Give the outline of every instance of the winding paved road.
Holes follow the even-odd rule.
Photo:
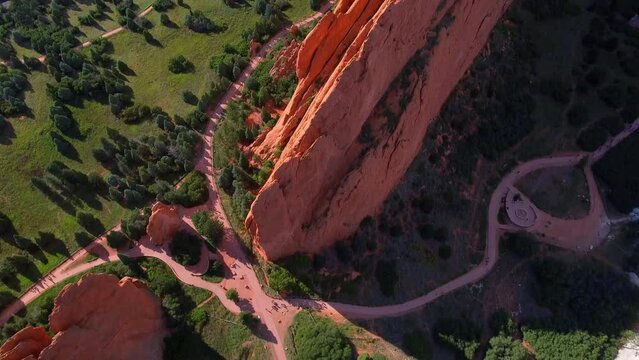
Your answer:
[[[209,111],[210,120],[203,135],[204,146],[196,162],[196,168],[206,174],[209,183],[210,197],[206,204],[193,209],[182,209],[181,215],[185,223],[191,227],[190,217],[193,212],[202,209],[209,209],[225,225],[225,236],[219,247],[219,253],[226,267],[227,277],[221,284],[210,283],[197,275],[206,271],[210,254],[205,250],[199,264],[188,269],[174,261],[170,256],[166,248],[159,248],[149,243],[148,238],[143,238],[135,248],[121,252],[125,255],[135,257],[154,257],[168,265],[180,281],[213,292],[227,309],[236,314],[243,310],[258,314],[264,326],[258,331],[271,347],[276,359],[286,359],[283,339],[294,315],[303,308],[317,309],[330,316],[352,319],[370,319],[400,316],[413,312],[444,295],[480,280],[490,272],[497,262],[499,238],[507,227],[498,222],[498,213],[504,197],[518,179],[535,170],[559,166],[574,166],[586,155],[598,160],[611,148],[639,128],[639,119],[620,134],[591,155],[584,153],[565,155],[534,160],[520,165],[504,177],[491,196],[488,212],[485,256],[482,263],[467,273],[450,281],[425,295],[401,304],[374,307],[301,299],[272,299],[264,292],[250,263],[222,208],[213,174],[212,161],[212,135],[224,112],[229,101],[240,95],[244,82],[275,44],[287,34],[287,28],[272,38],[258,53],[213,110]],[[0,312],[0,326],[44,292],[62,281],[106,262],[118,260],[118,254],[107,246],[104,235],[86,247],[77,251],[67,260],[37,282],[15,302]],[[241,300],[237,304],[225,298],[225,291],[230,288],[237,289]],[[328,3],[320,12],[295,25],[303,26],[318,18],[331,7]],[[88,252],[98,254],[99,258],[91,262],[84,262]]]

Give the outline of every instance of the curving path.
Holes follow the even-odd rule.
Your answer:
[[[213,173],[212,162],[212,135],[224,112],[229,101],[240,95],[244,82],[275,44],[287,34],[287,28],[273,37],[256,55],[238,79],[227,92],[216,107],[209,111],[210,120],[203,135],[203,148],[196,161],[196,168],[207,175],[210,196],[207,203],[197,208],[183,209],[181,215],[185,223],[192,227],[190,216],[195,210],[208,209],[225,225],[225,236],[219,247],[219,254],[226,267],[227,278],[220,284],[211,283],[197,276],[207,270],[210,253],[204,250],[200,263],[191,268],[186,268],[173,260],[167,249],[151,245],[147,238],[143,238],[136,247],[121,253],[133,257],[154,257],[166,263],[179,280],[187,284],[206,289],[214,293],[230,312],[250,311],[260,317],[264,327],[259,329],[259,334],[271,347],[276,359],[286,359],[283,339],[294,315],[303,308],[317,309],[330,316],[352,319],[370,319],[400,316],[413,312],[444,295],[480,280],[490,272],[497,262],[499,239],[503,231],[513,229],[498,222],[498,212],[505,197],[518,179],[533,171],[549,167],[577,165],[585,156],[591,157],[588,165],[601,157],[610,149],[639,128],[639,119],[592,154],[582,153],[557,156],[534,160],[520,165],[504,177],[491,196],[488,212],[485,256],[482,263],[467,273],[422,296],[401,304],[374,307],[301,299],[274,299],[265,294],[249,261],[222,208]],[[16,301],[0,313],[0,326],[44,292],[62,281],[106,262],[118,260],[118,253],[104,245],[106,241],[102,235],[86,247],[75,252],[71,257],[33,285]],[[294,25],[303,26],[318,18],[331,8],[328,2],[321,11]],[[237,288],[241,300],[237,304],[226,299],[225,293],[228,288]],[[98,259],[88,263],[83,260],[89,252],[99,255]]]
[[[104,33],[99,37],[106,39],[126,29],[123,25],[119,27]],[[138,19],[147,16],[154,8],[150,5],[136,16],[135,19]],[[92,40],[88,40],[78,45],[73,49],[81,49],[86,47],[92,44]],[[41,62],[44,63],[46,56],[42,55],[37,59]]]

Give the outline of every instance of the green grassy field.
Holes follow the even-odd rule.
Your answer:
[[[192,109],[183,102],[180,94],[184,91],[190,91],[199,96],[209,89],[211,82],[218,77],[209,67],[209,61],[212,55],[222,53],[225,44],[235,45],[240,42],[242,32],[252,27],[259,17],[252,7],[231,8],[223,4],[221,0],[191,0],[186,2],[191,10],[178,6],[166,13],[176,27],[167,27],[160,24],[160,15],[157,11],[149,14],[148,18],[155,26],[149,31],[159,44],[151,45],[139,34],[125,32],[112,38],[115,51],[115,58],[124,62],[132,69],[135,75],[130,77],[130,86],[135,90],[136,102],[159,105],[169,114],[184,114]],[[200,10],[218,25],[225,27],[225,31],[219,33],[203,34],[192,32],[184,26],[185,18],[189,11]],[[286,13],[290,21],[295,21],[307,16],[312,12],[307,0],[293,0]],[[171,73],[168,69],[169,59],[182,54],[195,66],[192,72],[181,74]]]
[[[120,26],[117,19],[121,16],[112,2],[105,2],[109,10],[105,11],[105,17],[92,26],[84,26],[79,23],[79,18],[88,15],[90,11],[96,8],[94,2],[83,2],[79,1],[68,8],[68,12],[67,13],[70,24],[79,28],[82,34],[79,38],[81,41],[94,38],[100,36],[102,33],[110,31]],[[137,6],[136,12],[138,13],[142,11],[153,3],[153,0],[136,0],[132,2]]]
[[[75,216],[62,210],[31,184],[30,178],[46,176],[46,166],[54,160],[63,161],[67,166],[85,173],[96,171],[104,175],[108,173],[92,156],[91,150],[98,147],[100,138],[107,136],[107,128],[113,128],[130,137],[157,132],[157,127],[149,122],[136,125],[127,125],[117,120],[107,107],[94,102],[85,102],[83,108],[71,108],[78,123],[84,139],[68,139],[76,149],[79,155],[77,160],[67,159],[56,150],[49,136],[54,126],[47,116],[51,101],[44,92],[45,84],[54,81],[48,74],[35,72],[29,77],[33,89],[26,93],[26,101],[35,116],[11,120],[12,130],[7,132],[1,137],[0,154],[0,166],[12,176],[4,176],[0,183],[0,209],[10,218],[18,233],[30,239],[38,237],[39,232],[50,232],[63,241],[67,252],[71,252],[77,248],[73,234],[84,229],[76,222]],[[98,196],[86,201],[76,199],[73,206],[79,211],[87,211],[98,217],[107,229],[117,223],[128,211],[116,203]],[[46,261],[35,261],[39,271],[45,273],[62,260],[65,255],[65,251],[58,253],[44,253]],[[17,249],[5,239],[0,241],[0,257],[12,255]],[[10,290],[16,292],[30,284],[31,280],[19,275],[20,286]],[[0,290],[5,290],[3,285]]]
[[[229,312],[221,303],[218,298],[214,298],[195,311],[204,311],[207,315],[207,319],[198,326],[196,325],[195,333],[200,336],[203,343],[201,346],[189,346],[189,351],[181,354],[184,358],[200,359],[207,358],[207,347],[212,349],[226,359],[265,359],[269,358],[269,352],[263,340],[254,335],[250,329],[241,323],[239,317]]]
[[[80,107],[70,107],[83,135],[84,139],[69,139],[79,154],[78,161],[67,159],[57,152],[49,136],[53,126],[48,117],[51,101],[45,92],[47,83],[55,83],[49,74],[34,71],[29,77],[31,88],[26,94],[26,102],[32,112],[29,117],[10,120],[11,127],[0,136],[0,165],[9,175],[0,179],[0,210],[10,218],[18,233],[31,239],[37,237],[39,232],[50,232],[63,242],[66,250],[53,254],[45,253],[44,257],[35,262],[39,272],[46,273],[78,247],[74,240],[74,233],[81,230],[73,215],[64,212],[30,184],[30,178],[45,176],[46,166],[53,160],[63,161],[67,166],[85,173],[96,171],[104,175],[109,174],[92,156],[91,151],[99,146],[100,137],[106,137],[106,128],[114,128],[127,137],[157,133],[159,129],[149,121],[134,126],[119,122],[106,105],[87,101]],[[252,27],[259,17],[251,7],[229,8],[220,0],[188,0],[184,3],[194,11],[199,9],[218,24],[227,28],[221,33],[201,34],[190,31],[183,26],[188,9],[178,6],[166,13],[177,26],[167,27],[160,24],[160,13],[154,12],[148,15],[155,27],[149,31],[161,46],[147,44],[142,35],[126,31],[113,36],[114,58],[125,62],[134,72],[128,78],[128,85],[133,89],[135,102],[162,107],[167,113],[184,115],[195,108],[182,101],[182,92],[188,90],[200,95],[207,90],[216,75],[208,66],[210,57],[221,52],[225,44],[238,44],[243,31]],[[87,211],[99,218],[107,229],[116,224],[128,211],[119,205],[97,196],[93,202],[75,202],[77,210]],[[174,74],[168,71],[169,58],[180,54],[186,56],[194,65],[194,71],[186,74]],[[292,22],[312,13],[308,0],[293,0],[286,14]],[[0,290],[17,295],[33,281],[19,274],[19,286],[0,285]],[[15,254],[18,250],[6,241],[0,240],[0,258]],[[141,8],[146,2],[137,2]]]

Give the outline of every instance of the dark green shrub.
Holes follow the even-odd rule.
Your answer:
[[[173,238],[169,246],[172,257],[179,263],[185,266],[191,266],[196,264],[199,262],[201,254],[201,241],[198,237],[183,231],[179,231]]]
[[[317,359],[334,360],[351,360],[354,355],[353,347],[347,337],[343,335],[335,324],[329,319],[319,316],[315,316],[308,312],[303,312],[296,315],[290,331],[295,352],[291,355],[293,360],[313,360]]]
[[[212,219],[210,215],[206,210],[196,212],[192,217],[192,220],[195,227],[201,235],[207,239],[211,244],[215,246],[222,240],[224,233],[224,229],[223,225],[220,221],[216,219]]]
[[[123,233],[119,231],[113,231],[108,234],[107,235],[107,242],[109,246],[115,249],[119,249],[128,244],[129,240],[124,233]]]

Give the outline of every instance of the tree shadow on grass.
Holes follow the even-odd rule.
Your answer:
[[[166,23],[163,23],[164,26],[171,29],[178,29],[179,27],[179,25],[173,21],[169,19]]]
[[[177,3],[180,7],[190,10],[192,9],[191,6],[185,3],[184,0],[177,0]]]
[[[84,231],[79,231],[74,234],[74,239],[77,244],[81,247],[84,247],[88,245],[94,240],[93,236]]]
[[[228,1],[228,6],[231,8],[237,8],[250,7],[251,5],[245,0],[232,0]]]
[[[0,280],[3,284],[12,290],[17,291],[21,290],[20,289],[20,283],[17,277],[18,276],[13,275],[11,276],[6,276]]]
[[[17,297],[10,293],[5,291],[1,291],[3,292],[0,292],[0,308],[4,308],[12,303],[17,300]]]
[[[59,207],[68,214],[75,216],[76,212],[76,207],[68,201],[53,190],[44,180],[37,178],[32,178],[31,181],[34,186],[39,190],[51,201]]]
[[[184,325],[173,331],[172,335],[165,339],[164,359],[167,360],[196,359],[209,360],[218,360],[223,358],[216,350],[203,341],[202,335],[198,334],[195,330]]]
[[[86,231],[95,236],[99,236],[100,234],[104,233],[106,229],[100,220],[94,216],[90,214],[86,213],[80,213],[77,219],[79,224],[83,227]]]
[[[48,253],[53,254],[62,255],[67,257],[70,256],[70,253],[63,241],[57,238],[53,233],[47,232],[39,232],[38,238],[36,238],[36,244],[44,251]]]
[[[10,145],[14,142],[11,140],[16,138],[16,135],[15,130],[11,122],[6,121],[3,126],[4,127],[0,132],[0,145]]]
[[[129,65],[121,61],[119,61],[118,64],[118,69],[121,74],[127,76],[137,76],[136,72],[128,66]]]
[[[164,48],[163,44],[158,40],[155,38],[149,38],[145,40],[147,41],[146,42],[151,45],[158,48]]]
[[[20,273],[32,282],[36,282],[37,281],[42,277],[42,273],[33,262],[28,262],[30,263],[25,264],[21,270]]]

